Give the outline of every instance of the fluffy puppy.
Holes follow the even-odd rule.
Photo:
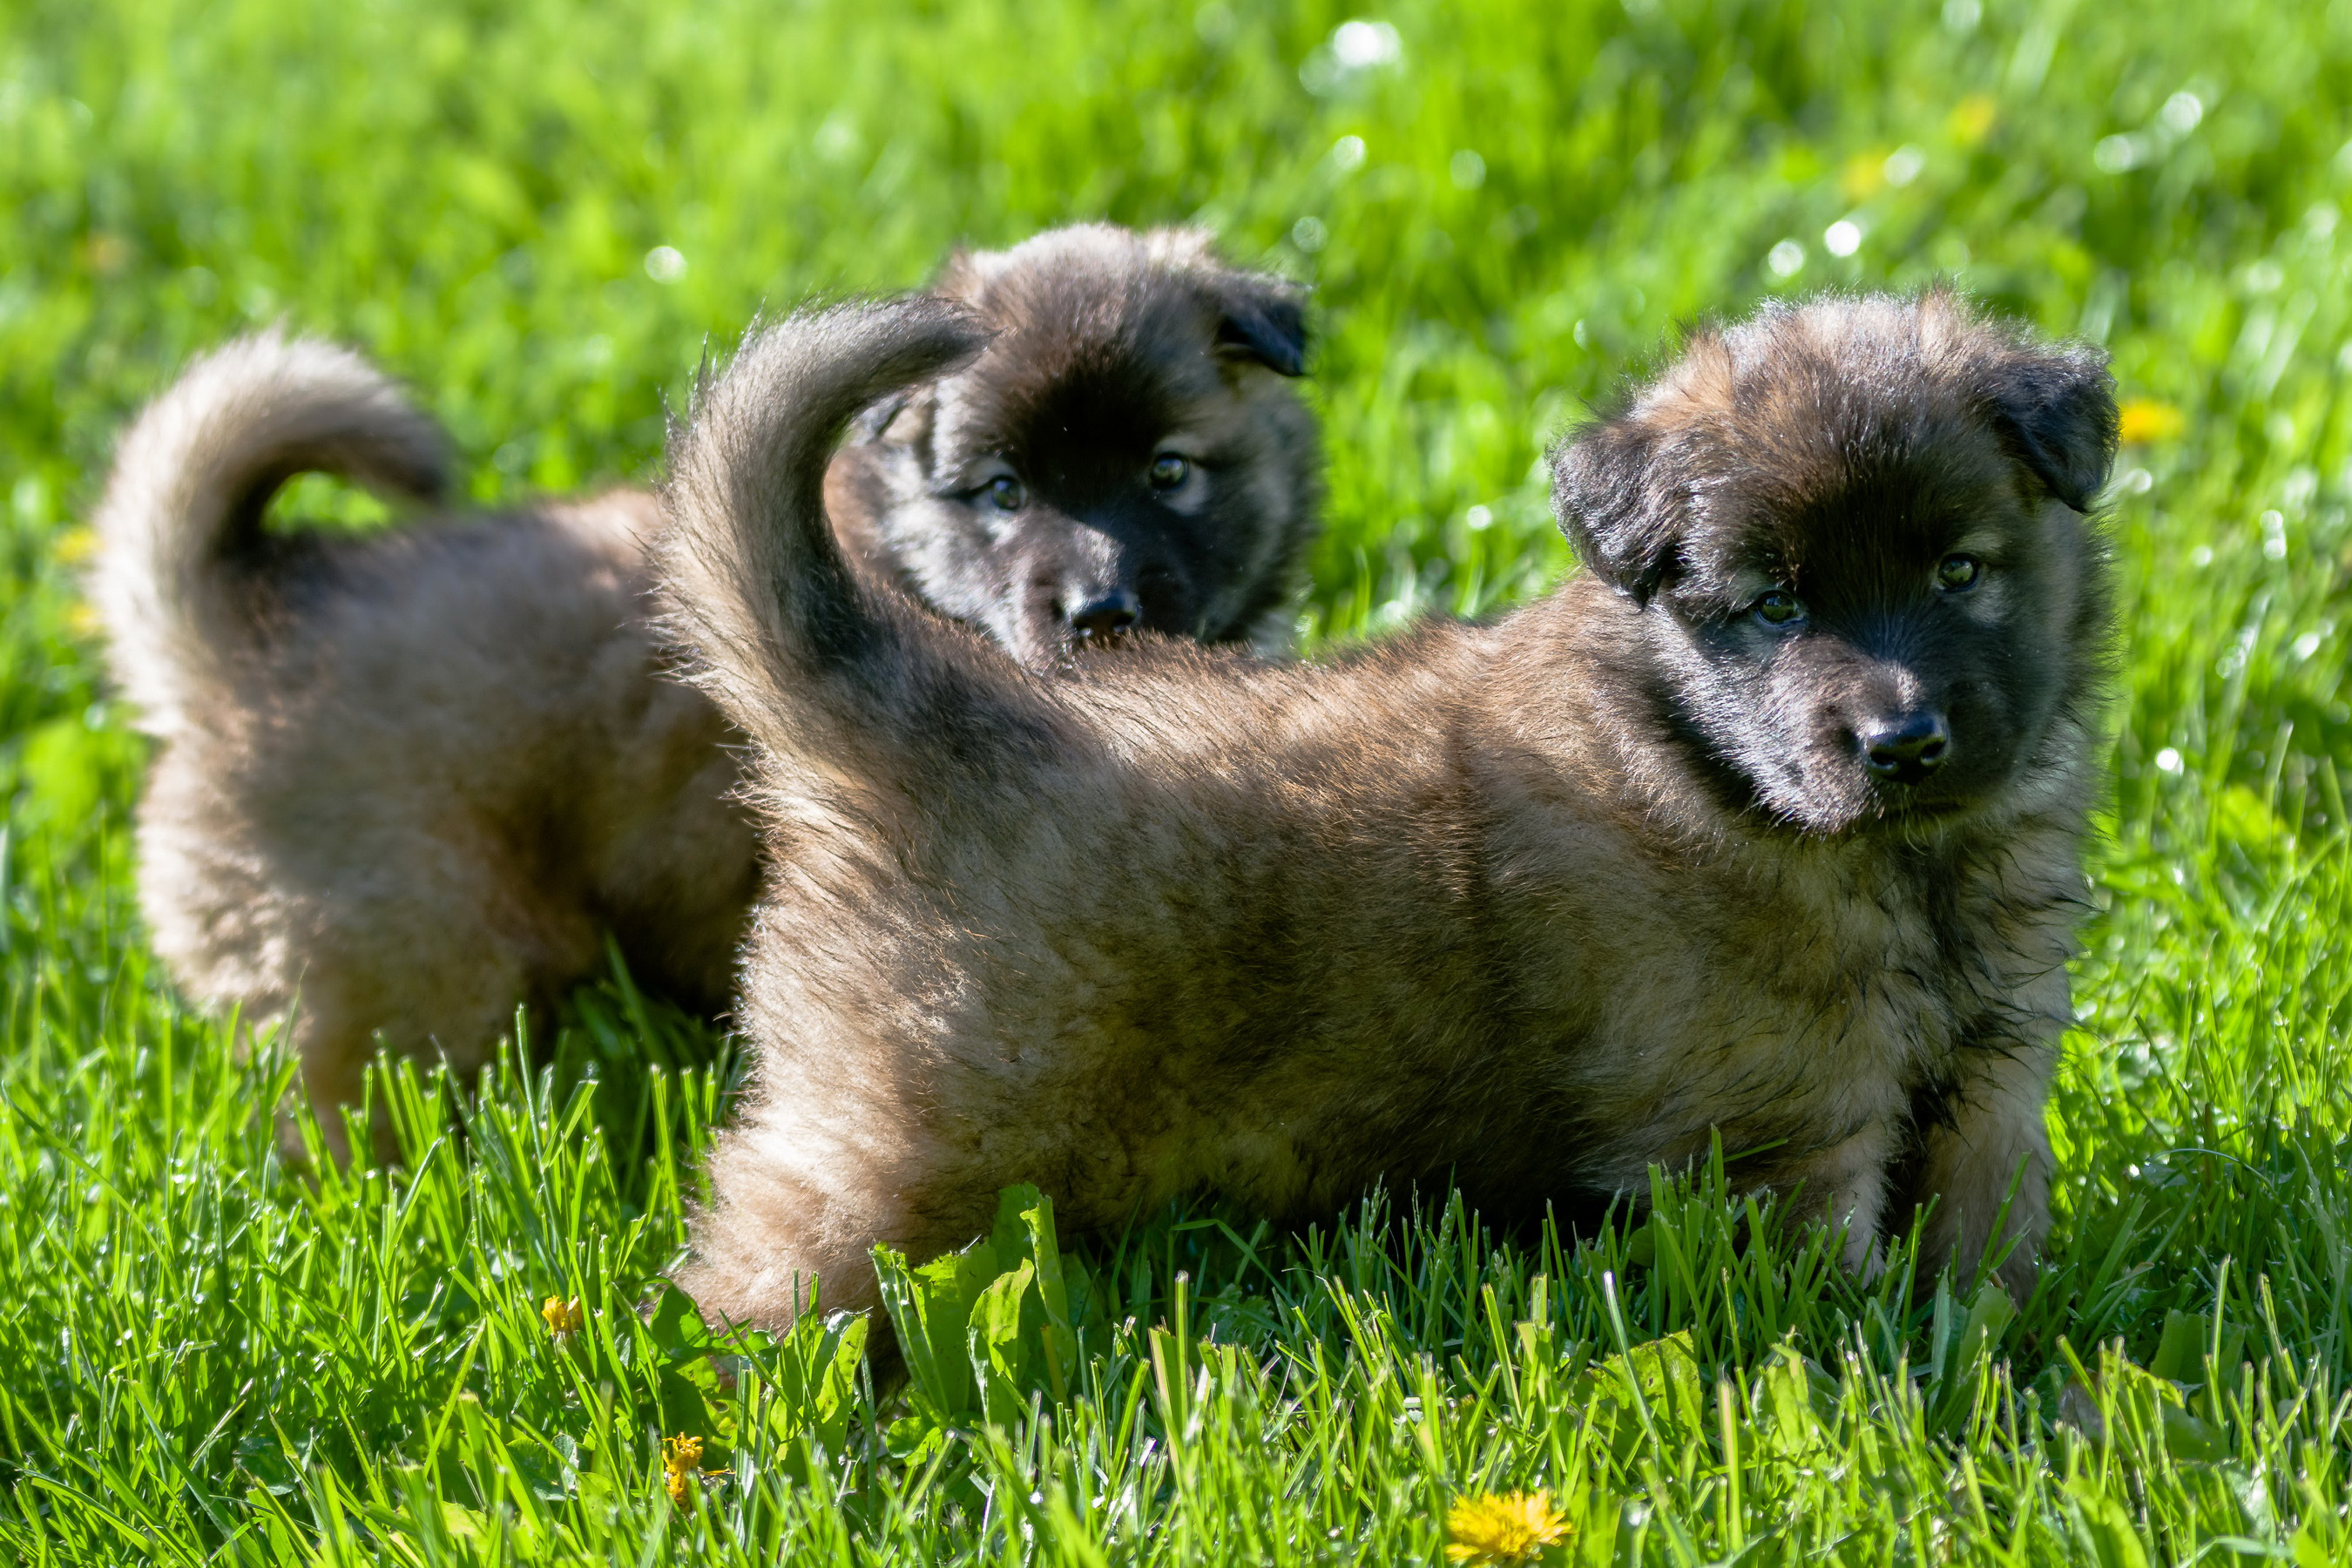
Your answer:
[[[294,473],[323,470],[426,506],[446,507],[451,482],[444,434],[376,372],[341,349],[270,333],[238,342],[195,364],[126,434],[95,522],[100,544],[91,585],[119,683],[161,742],[141,812],[142,898],[157,949],[188,994],[256,1021],[289,1015],[310,1096],[322,1108],[355,1100],[376,1044],[473,1068],[525,1003],[541,1003],[595,971],[608,931],[646,981],[698,1006],[721,1003],[757,879],[755,834],[736,801],[738,737],[702,695],[659,677],[662,654],[645,611],[654,498],[632,489],[355,539],[264,529],[271,494]],[[942,283],[1000,334],[985,356],[906,395],[840,465],[838,518],[869,578],[908,585],[1043,665],[1141,626],[1216,641],[1248,638],[1286,598],[1316,513],[1318,464],[1312,422],[1287,383],[1302,370],[1305,324],[1290,285],[1218,263],[1199,233],[1096,227],[1048,234],[1010,252],[958,258]]]
[[[1111,1225],[1185,1188],[1208,1188],[1280,1217],[1330,1212],[1370,1184],[1453,1179],[1492,1214],[1641,1190],[1648,1167],[1696,1160],[1719,1134],[1738,1174],[1846,1227],[1846,1258],[1859,1268],[1930,1198],[1927,1246],[1965,1267],[2000,1248],[2002,1279],[2025,1291],[2046,1212],[2045,1089],[2067,1000],[2108,592],[2091,505],[2112,456],[2116,414],[2101,355],[2042,342],[1941,294],[1822,299],[1694,335],[1671,368],[1555,452],[1556,509],[1585,566],[1548,598],[1489,626],[1437,623],[1319,667],[1274,667],[1166,644],[1045,685],[960,633],[859,587],[820,510],[830,439],[869,400],[971,354],[982,334],[968,317],[924,300],[798,318],[751,337],[672,439],[664,590],[704,688],[752,739],[772,864],[746,955],[739,1015],[757,1049],[749,1103],[719,1148],[685,1282],[710,1309],[772,1323],[818,1284],[828,1306],[870,1306],[872,1243],[929,1254],[983,1232],[1001,1185],[1034,1180],[1077,1226]]]
[[[872,436],[838,454],[830,469],[826,500],[838,534],[858,565],[986,633],[1034,667],[1137,629],[1271,648],[1286,644],[1291,600],[1314,530],[1321,458],[1311,419],[1283,379],[1303,374],[1306,332],[1301,299],[1286,283],[1219,263],[1202,231],[1083,225],[1050,231],[1007,251],[957,255],[932,290],[967,306],[997,334],[969,369],[881,403],[858,421]]]

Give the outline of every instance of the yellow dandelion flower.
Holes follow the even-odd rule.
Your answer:
[[[1979,93],[1966,96],[1956,105],[1949,117],[1949,128],[1955,139],[1966,145],[1973,145],[1982,141],[1990,131],[1997,118],[1999,107],[1990,95]]]
[[[665,1489],[674,1504],[683,1510],[693,1505],[703,1444],[699,1437],[681,1435],[663,1441],[663,1463],[665,1474]]]
[[[85,563],[94,556],[98,548],[98,539],[94,530],[87,526],[80,526],[65,531],[58,536],[53,549],[57,560],[63,564],[76,565]]]
[[[86,603],[77,600],[68,605],[65,617],[68,631],[75,636],[85,638],[95,638],[103,632],[103,622],[94,608]]]
[[[1883,152],[1865,152],[1849,160],[1841,171],[1838,181],[1841,195],[1850,203],[1861,203],[1875,195],[1887,184],[1886,156]]]
[[[541,1313],[551,1333],[560,1345],[585,1328],[585,1314],[582,1301],[576,1298],[568,1300],[551,1296],[544,1300]]]
[[[1529,1562],[1545,1549],[1564,1540],[1572,1531],[1569,1521],[1556,1510],[1547,1491],[1536,1491],[1458,1499],[1448,1511],[1446,1557],[1455,1563],[1469,1564],[1506,1564]]]
[[[91,234],[85,242],[84,250],[85,258],[92,270],[102,276],[110,276],[121,270],[131,258],[131,254],[129,243],[120,236],[103,232]]]
[[[2143,397],[2126,401],[2119,411],[2119,434],[2121,441],[2128,445],[2173,439],[2183,433],[2187,422],[2180,409],[2168,404]]]

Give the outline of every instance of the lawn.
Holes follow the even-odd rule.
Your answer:
[[[1457,1500],[1540,1488],[1569,1526],[1555,1563],[1966,1563],[2352,1562],[2352,1098],[2339,1081],[2352,978],[2350,401],[2352,17],[2342,6],[1948,0],[1938,7],[1692,0],[1400,0],[1376,13],[1182,0],[822,0],[751,4],[17,0],[0,24],[0,1553],[16,1562],[1437,1563]],[[279,318],[366,346],[451,425],[483,500],[652,474],[667,397],[761,306],[919,283],[946,250],[1080,216],[1210,224],[1233,253],[1314,284],[1331,505],[1300,630],[1309,647],[1524,598],[1569,568],[1536,466],[1544,444],[1688,319],[1778,292],[1949,279],[2045,328],[2106,344],[2127,406],[2110,516],[2125,591],[2095,897],[2053,1129],[2063,1168],[2042,1289],[2014,1314],[1974,1280],[1847,1278],[1814,1236],[1781,1241],[1719,1170],[1658,1177],[1647,1218],[1590,1237],[1493,1237],[1442,1192],[1381,1196],[1305,1236],[1192,1206],[1110,1237],[1062,1237],[1019,1194],[961,1279],[900,1279],[915,1380],[876,1388],[851,1323],[812,1317],[782,1341],[719,1342],[657,1276],[681,1250],[700,1147],[725,1108],[728,1043],[612,974],[479,1091],[392,1074],[407,1159],[305,1181],[278,1163],[266,1120],[289,1068],[180,1005],[142,942],[128,828],[145,748],[106,692],[72,573],[113,431],[195,349]],[[316,483],[302,499],[362,525],[371,508]]]

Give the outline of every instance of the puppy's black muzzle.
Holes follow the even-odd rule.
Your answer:
[[[1924,783],[1943,765],[1951,752],[1949,728],[1942,713],[1931,708],[1871,720],[1858,729],[1857,737],[1863,750],[1865,768],[1879,781],[1913,786]]]
[[[1142,612],[1139,599],[1133,591],[1122,585],[1102,593],[1072,595],[1065,601],[1064,615],[1074,645],[1079,647],[1107,647],[1139,624]]]
[[[1023,642],[1052,656],[1116,647],[1146,631],[1174,637],[1198,637],[1201,608],[1195,590],[1201,541],[1188,538],[1189,523],[1180,528],[1164,508],[1117,500],[1085,506],[1036,503],[1023,521],[1022,563],[1028,584],[1023,608]]]

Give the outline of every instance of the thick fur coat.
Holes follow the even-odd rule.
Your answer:
[[[1951,295],[1822,299],[1694,335],[1674,364],[1555,453],[1556,507],[1586,566],[1549,597],[1489,626],[1437,623],[1324,665],[1283,668],[1166,643],[1044,683],[971,637],[864,588],[837,551],[820,505],[829,446],[856,409],[972,354],[985,334],[966,314],[921,300],[798,317],[750,337],[672,438],[664,592],[701,685],[751,739],[770,860],[738,1005],[756,1060],[740,1122],[719,1144],[685,1282],[711,1310],[772,1323],[819,1288],[827,1306],[871,1305],[873,1243],[929,1254],[983,1232],[1001,1185],[1034,1180],[1076,1226],[1114,1225],[1183,1189],[1210,1189],[1283,1218],[1330,1212],[1371,1184],[1454,1180],[1491,1214],[1526,1215],[1632,1192],[1723,1140],[1736,1178],[1839,1224],[1857,1268],[1929,1202],[1928,1248],[2029,1285],[2050,1175],[2042,1110],[2067,1000],[2107,609],[2101,542],[2086,513],[2112,455],[2116,411],[2101,357],[1985,321]]]
[[[668,679],[646,609],[654,498],[632,489],[355,538],[265,530],[269,498],[293,474],[324,470],[426,508],[446,508],[450,467],[443,433],[376,372],[341,349],[270,333],[236,342],[198,363],[128,430],[95,521],[100,546],[91,584],[119,682],[161,743],[141,812],[142,896],[157,950],[191,995],[257,1022],[289,1016],[310,1096],[320,1108],[354,1101],[377,1046],[474,1068],[525,1003],[541,1004],[598,969],[609,931],[643,981],[701,1007],[722,1004],[757,879],[755,831],[733,794],[740,738],[701,694]],[[988,353],[943,380],[900,388],[835,474],[836,520],[869,582],[909,588],[1043,666],[1146,628],[1221,641],[1262,637],[1286,602],[1315,519],[1319,463],[1312,422],[1288,383],[1304,368],[1305,323],[1292,286],[1218,262],[1199,233],[1092,227],[1052,232],[1012,251],[958,257],[941,284],[999,333]],[[1064,416],[1074,397],[1096,414],[1076,428]]]

